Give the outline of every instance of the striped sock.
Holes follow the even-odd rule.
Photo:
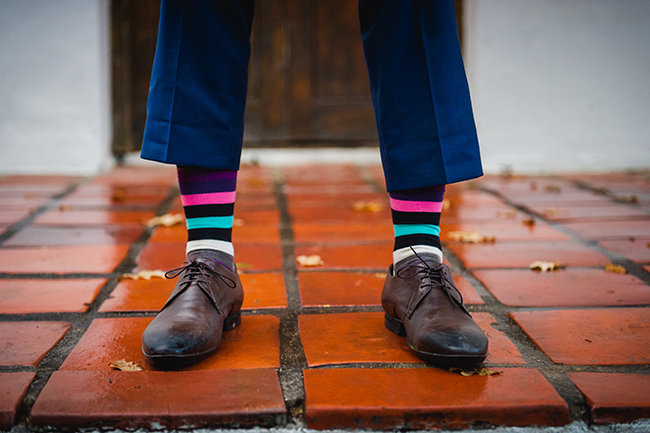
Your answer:
[[[188,239],[186,253],[202,249],[215,250],[225,254],[226,261],[231,265],[234,252],[232,241],[232,233],[237,171],[222,171],[191,167],[179,167],[177,171],[182,203],[184,207],[188,232]]]
[[[394,264],[414,254],[413,249],[419,254],[433,254],[442,262],[443,258],[439,236],[440,230],[439,224],[443,198],[445,189],[444,185],[400,191],[389,192],[395,239],[393,254]]]

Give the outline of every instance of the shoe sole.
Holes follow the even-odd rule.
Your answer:
[[[417,350],[407,343],[410,349],[421,359],[428,363],[447,368],[452,367],[460,367],[465,368],[475,366],[486,359],[487,353],[479,355],[455,355],[432,353]],[[405,337],[407,334],[402,321],[387,314],[385,314],[385,327],[392,332],[400,336]]]
[[[213,353],[218,349],[219,345],[215,346],[215,347],[201,353],[184,355],[148,355],[142,347],[143,355],[157,367],[163,369],[171,369],[178,368],[193,364],[200,361]],[[227,332],[232,330],[241,324],[241,311],[236,314],[228,317],[224,322],[222,332]]]

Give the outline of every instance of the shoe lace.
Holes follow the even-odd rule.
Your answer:
[[[173,279],[181,275],[178,285],[178,291],[166,302],[168,304],[179,295],[183,292],[194,282],[205,295],[209,298],[219,314],[221,313],[218,305],[218,301],[210,287],[209,278],[216,278],[228,287],[232,289],[236,287],[236,283],[233,279],[214,270],[205,263],[194,260],[184,262],[183,266],[170,270],[165,273],[165,278],[169,279]]]
[[[431,267],[411,246],[411,249],[420,262],[416,267],[416,271],[412,272],[406,272],[407,269],[411,269],[411,267],[403,268],[395,274],[397,278],[404,279],[409,279],[414,277],[418,277],[420,281],[420,285],[418,291],[414,293],[409,301],[406,314],[410,318],[415,310],[434,287],[442,289],[452,303],[469,315],[471,315],[464,306],[462,295],[455,285],[448,267],[442,265]]]

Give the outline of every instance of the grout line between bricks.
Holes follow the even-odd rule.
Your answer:
[[[308,367],[298,328],[298,317],[302,309],[297,273],[297,268],[294,256],[294,238],[291,219],[288,209],[286,197],[283,192],[284,182],[281,169],[277,168],[272,171],[274,192],[278,209],[280,214],[280,224],[279,229],[281,233],[283,264],[282,268],[284,277],[287,300],[287,309],[280,314],[280,367],[278,374],[287,411],[288,425],[298,428],[305,428],[304,416],[305,392],[303,377],[303,369]]]

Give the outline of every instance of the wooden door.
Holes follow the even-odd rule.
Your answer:
[[[357,0],[339,0],[335,2],[292,0],[257,1],[255,13],[252,41],[252,52],[246,124],[247,145],[325,145],[346,146],[373,143],[376,139],[375,125],[370,98],[367,76],[359,32]]]

